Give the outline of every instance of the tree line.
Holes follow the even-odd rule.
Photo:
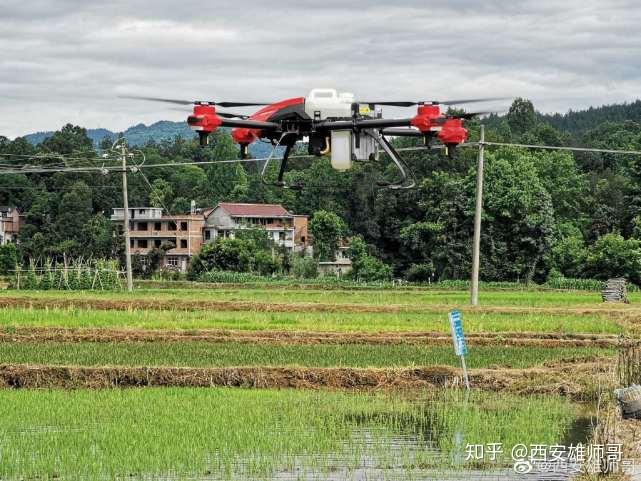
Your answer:
[[[336,229],[340,237],[355,238],[350,252],[359,258],[358,265],[388,277],[402,277],[417,281],[469,278],[477,151],[463,148],[454,159],[438,151],[402,153],[417,180],[417,188],[407,191],[391,191],[377,187],[376,180],[394,178],[395,169],[384,155],[379,162],[358,163],[350,172],[334,172],[326,158],[292,158],[287,183],[303,182],[303,191],[284,190],[262,183],[259,163],[196,165],[149,169],[129,176],[129,204],[163,207],[171,213],[187,212],[193,199],[199,207],[213,207],[220,201],[281,203],[294,213],[312,215],[312,222],[326,227],[316,229],[319,245],[317,256],[330,259],[334,240],[323,240],[324,231]],[[639,156],[530,150],[510,147],[486,149],[481,278],[488,281],[542,282],[554,277],[599,278],[621,275],[641,284],[641,160]],[[0,176],[0,204],[17,206],[26,216],[16,255],[21,260],[46,257],[54,259],[82,257],[109,258],[121,256],[122,244],[108,218],[112,208],[122,206],[119,174],[56,173],[52,174],[8,174]],[[517,98],[506,115],[484,119],[487,141],[641,150],[641,128],[638,122],[639,103],[550,116],[538,114],[530,101]],[[0,136],[0,155],[4,164],[22,166],[30,155],[29,165],[58,165],[61,155],[75,165],[96,164],[97,154],[114,140],[105,138],[97,152],[83,127],[67,125],[35,147],[21,137],[11,141]],[[194,139],[151,142],[142,147],[148,163],[206,161],[237,158],[239,152],[226,132],[215,132],[210,146],[202,150]],[[478,139],[479,120],[467,122],[471,140]],[[418,139],[404,138],[395,140],[398,147],[418,145]],[[277,165],[272,165],[270,174],[276,176]],[[261,265],[271,268],[264,258]]]

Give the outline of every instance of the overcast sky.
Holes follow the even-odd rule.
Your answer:
[[[67,121],[90,128],[103,127],[118,131],[137,123],[185,119],[183,113],[150,103],[120,99],[117,95],[132,94],[198,99],[267,101],[304,95],[313,87],[332,87],[356,93],[357,98],[397,99],[452,98],[487,96],[520,96],[532,99],[539,111],[565,111],[593,105],[634,100],[641,97],[641,4],[634,0],[544,0],[356,1],[340,0],[244,1],[132,0],[91,2],[84,0],[0,0],[0,134],[12,137],[36,131],[59,129]]]

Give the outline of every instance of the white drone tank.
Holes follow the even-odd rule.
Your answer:
[[[334,169],[344,171],[351,168],[354,160],[371,160],[378,157],[375,140],[364,133],[359,134],[358,145],[351,129],[345,130],[332,130],[330,135],[331,155],[331,164]],[[322,88],[312,89],[305,99],[305,113],[314,120],[339,119],[352,119],[352,106],[355,102],[355,97],[353,93],[345,92],[338,93],[336,89]],[[369,107],[365,112],[359,110],[360,114],[370,115]]]
[[[338,93],[336,89],[323,88],[311,89],[305,100],[305,111],[308,116],[315,120],[322,120],[330,118],[351,118],[352,114],[352,105],[355,101],[354,94],[346,92]]]

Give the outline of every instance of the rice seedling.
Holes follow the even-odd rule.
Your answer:
[[[124,390],[28,391],[0,391],[0,479],[38,478],[43,479],[177,479],[198,478],[219,479],[264,479],[277,473],[292,476],[311,470],[326,475],[337,470],[384,469],[395,466],[406,472],[449,466],[464,453],[465,443],[553,443],[562,441],[577,414],[574,406],[558,398],[528,398],[480,393],[474,393],[466,400],[454,394],[419,393],[412,400],[387,393],[376,394],[327,392],[224,389],[147,388]]]
[[[396,345],[338,344],[282,345],[229,342],[215,343],[195,341],[191,342],[146,342],[142,343],[114,342],[110,343],[96,342],[0,343],[0,359],[3,363],[60,365],[105,366],[119,365],[132,366],[235,367],[246,366],[351,367],[376,368],[443,365],[458,366],[461,362],[454,354],[451,346],[428,346],[404,344]],[[615,349],[584,347],[545,348],[492,346],[472,346],[467,357],[468,366],[472,368],[484,368],[492,366],[511,368],[525,368],[557,360],[612,356],[616,353]]]
[[[409,305],[417,307],[439,305],[455,307],[467,306],[469,302],[469,291],[423,289],[373,290],[345,289],[297,289],[289,286],[269,289],[233,287],[210,289],[139,289],[132,293],[113,291],[30,291],[10,290],[2,293],[3,296],[16,297],[75,299],[146,299],[163,301],[176,300],[212,300],[245,301],[272,303],[285,303],[306,302],[335,304],[402,305]],[[557,307],[588,306],[594,307],[601,305],[600,293],[585,291],[537,291],[515,290],[497,290],[480,292],[480,305],[491,306]],[[631,293],[631,302],[641,299],[641,293]]]
[[[332,312],[275,312],[198,310],[194,311],[145,309],[111,310],[64,308],[37,309],[33,308],[7,308],[0,310],[0,328],[23,327],[53,327],[84,328],[95,327],[159,329],[206,329],[211,328],[245,330],[330,331],[351,332],[393,332],[426,331],[448,333],[447,309],[435,311],[386,313]],[[543,312],[524,313],[463,312],[463,318],[466,333],[485,332],[529,332],[613,334],[623,333],[624,327],[600,314],[558,314]]]

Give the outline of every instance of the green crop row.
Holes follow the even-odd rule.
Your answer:
[[[423,282],[410,282],[403,280],[371,282],[361,282],[350,279],[328,276],[311,279],[299,279],[281,275],[263,276],[257,274],[227,271],[209,271],[201,276],[197,281],[187,281],[197,289],[199,283],[244,284],[248,287],[290,286],[294,287],[307,286],[339,287],[353,289],[397,289],[401,287],[405,289],[436,289],[465,290],[470,288],[470,280],[443,280],[431,283]],[[596,279],[584,279],[557,277],[551,277],[543,284],[501,281],[479,281],[480,289],[501,290],[543,291],[552,289],[567,290],[580,290],[601,292],[605,281]],[[148,284],[159,285],[170,288],[177,283],[185,284],[184,277],[181,281],[180,276],[174,281],[159,276],[151,282],[147,281],[141,281],[142,285]],[[638,286],[628,282],[628,291],[639,291]]]
[[[369,290],[347,289],[334,290],[328,289],[291,289],[286,287],[267,289],[225,286],[205,289],[138,289],[134,293],[106,291],[3,291],[1,296],[41,299],[107,299],[120,301],[135,300],[150,300],[162,302],[175,301],[238,301],[272,303],[308,303],[382,305],[400,305],[415,308],[434,306],[452,307],[461,308],[469,305],[469,292],[452,290]],[[548,307],[598,306],[602,304],[600,293],[584,291],[545,291],[498,290],[480,292],[480,304],[484,306]],[[630,296],[632,304],[641,299],[641,294],[634,293]]]
[[[192,311],[143,309],[121,310],[107,310],[67,308],[63,309],[7,308],[0,310],[0,328],[9,329],[17,327],[118,328],[169,329],[210,329],[314,331],[370,332],[411,331],[424,331],[448,333],[450,329],[446,309],[440,312],[361,313],[357,312],[271,312],[198,310]],[[463,311],[463,325],[466,333],[483,332],[530,332],[616,334],[623,333],[623,328],[614,321],[597,314],[512,313],[472,312]]]
[[[70,266],[59,264],[54,264],[49,260],[39,269],[32,261],[27,269],[18,266],[9,282],[9,289],[34,290],[119,290],[122,286],[117,261],[109,260],[98,260],[93,262],[77,260]]]
[[[134,343],[122,342],[106,343],[86,342],[0,343],[0,357],[3,363],[61,365],[104,366],[120,365],[133,366],[229,367],[256,366],[343,367],[379,368],[442,365],[459,366],[460,362],[449,345],[428,346],[404,344],[397,345],[377,344],[336,344],[282,345],[229,342],[217,343],[194,341],[190,342],[172,342]],[[521,368],[529,367],[560,359],[599,356],[615,356],[615,348],[572,347],[554,348],[534,347],[470,346],[466,364],[473,369],[494,366]]]

